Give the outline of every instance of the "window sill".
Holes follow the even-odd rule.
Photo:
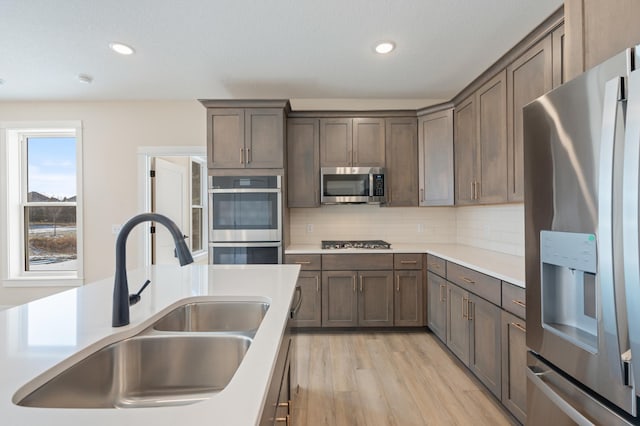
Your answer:
[[[84,284],[83,278],[73,277],[17,277],[15,278],[7,279],[3,280],[2,285],[3,287],[12,288],[55,287],[78,287]]]

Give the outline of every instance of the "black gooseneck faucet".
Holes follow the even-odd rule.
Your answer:
[[[117,238],[116,245],[116,268],[114,285],[112,327],[119,327],[129,324],[130,320],[129,313],[129,293],[126,268],[126,242],[129,234],[134,227],[139,223],[151,221],[163,224],[170,232],[174,240],[176,248],[176,252],[180,265],[182,266],[192,263],[193,259],[187,246],[184,240],[184,236],[178,227],[172,220],[165,216],[154,213],[144,213],[135,216],[124,224]]]

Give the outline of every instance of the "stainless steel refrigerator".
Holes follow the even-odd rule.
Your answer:
[[[639,228],[640,108],[640,71],[635,71],[640,48],[630,48],[527,105],[524,109],[526,297],[527,301],[527,425],[604,424],[640,424],[637,405],[640,380],[640,305]]]

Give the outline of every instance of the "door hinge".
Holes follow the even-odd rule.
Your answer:
[[[150,177],[153,178],[154,178],[156,173],[155,170],[150,170]]]
[[[150,228],[150,232],[151,234],[155,234],[156,232],[156,228],[155,226],[151,226]]]

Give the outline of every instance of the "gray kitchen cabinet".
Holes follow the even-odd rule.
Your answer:
[[[386,158],[386,181],[387,188],[386,205],[391,207],[400,206],[418,206],[418,167],[417,154],[418,150],[417,133],[417,123],[416,118],[401,118],[389,118],[385,120],[386,136],[385,140]]]
[[[455,142],[456,204],[499,203],[507,201],[507,177],[506,70],[502,70],[456,107],[455,120]]]
[[[394,310],[394,326],[424,326],[425,322],[425,311],[426,305],[424,297],[425,293],[423,267],[425,255],[420,253],[402,253],[398,254],[394,254]]]
[[[272,426],[283,422],[290,423],[286,420],[292,415],[293,401],[297,387],[294,377],[295,365],[295,345],[291,345],[291,335],[288,327],[282,339],[270,383],[268,388],[264,406],[259,424],[261,426]]]
[[[280,169],[284,167],[284,108],[211,108],[207,107],[207,151],[209,168],[231,169],[254,168]],[[207,101],[203,101],[203,105],[207,106]]]
[[[320,120],[312,118],[290,118],[287,122],[287,204],[289,208],[302,207],[320,207],[320,165],[319,158]]]
[[[469,340],[470,330],[468,317],[469,301],[469,293],[454,284],[447,283],[447,336],[446,343],[448,348],[467,366],[469,366]]]
[[[299,306],[292,316],[291,323],[292,327],[321,327],[321,307],[322,295],[320,286],[321,280],[321,271],[301,271],[298,278],[297,285],[300,289],[299,297],[301,297]]]
[[[459,205],[472,204],[476,203],[477,173],[477,151],[478,147],[477,140],[476,118],[475,107],[475,97],[472,95],[455,107],[454,131],[455,181],[455,204]]]
[[[507,107],[508,115],[507,119],[508,139],[507,151],[508,201],[512,202],[523,201],[524,194],[523,123],[522,107],[552,89],[553,85],[552,48],[552,35],[550,34],[533,46],[507,68]]]
[[[320,122],[320,167],[358,167],[362,166],[385,167],[385,124],[384,119],[376,118],[322,118]]]
[[[566,81],[565,76],[565,59],[564,55],[565,47],[565,26],[562,24],[553,30],[551,34],[552,40],[552,70],[553,89],[554,88],[558,87]]]
[[[467,314],[470,328],[469,353],[469,368],[497,398],[501,398],[501,374],[502,370],[501,359],[501,308],[473,294],[469,294]]]
[[[442,206],[454,204],[454,174],[453,109],[447,109],[419,117],[418,122],[418,149],[419,171],[419,206]],[[389,154],[387,154],[387,163],[389,158]]]
[[[525,321],[507,312],[501,311],[502,371],[502,391],[501,400],[503,404],[522,424],[526,424],[526,330]]]
[[[358,274],[354,271],[322,271],[322,327],[353,327],[358,325],[358,301],[357,284]]]
[[[360,271],[358,274],[359,285],[358,304],[358,326],[370,327],[379,326],[394,326],[394,310],[393,271]]]
[[[427,271],[427,278],[428,294],[427,323],[432,332],[445,344],[447,341],[447,284],[444,278],[430,271]]]

